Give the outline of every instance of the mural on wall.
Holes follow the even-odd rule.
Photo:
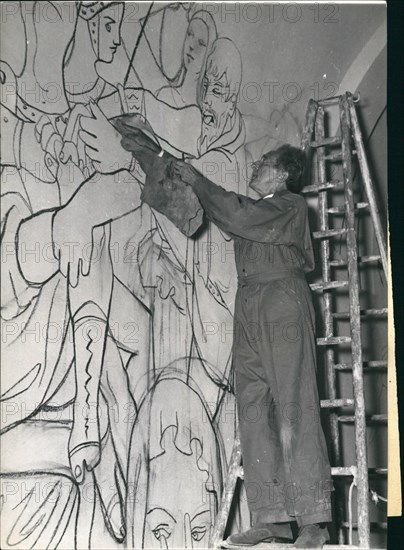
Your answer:
[[[243,70],[240,52],[230,39],[218,35],[213,16],[194,5],[145,6],[131,27],[136,38],[131,52],[122,40],[121,28],[125,15],[124,2],[81,2],[73,7],[56,3],[33,2],[29,11],[18,5],[18,13],[27,43],[21,68],[2,60],[2,243],[3,257],[2,314],[3,330],[9,337],[4,350],[2,376],[3,438],[2,511],[8,527],[2,534],[4,547],[56,547],[72,535],[76,544],[91,545],[98,528],[96,511],[101,509],[102,523],[111,540],[137,547],[207,546],[222,490],[222,478],[235,433],[235,407],[230,370],[232,337],[228,336],[220,345],[208,338],[207,328],[231,327],[236,275],[222,254],[232,255],[230,239],[213,226],[202,227],[198,239],[188,239],[170,222],[139,201],[144,176],[137,164],[133,162],[123,176],[98,174],[91,129],[126,111],[141,113],[163,145],[179,157],[193,159],[200,167],[217,166],[229,174],[227,188],[246,193],[245,126],[236,104]],[[179,58],[167,53],[167,28],[176,26],[183,29]],[[147,67],[138,60],[144,49],[161,76],[147,87]],[[224,406],[234,418],[221,426],[217,419]],[[14,451],[25,444],[36,453],[20,453],[15,461]],[[117,50],[124,51],[124,61],[113,65]],[[129,327],[136,327],[138,338],[128,338]],[[39,251],[40,259],[27,253],[31,245]],[[160,33],[156,51],[152,48],[157,26]],[[110,236],[122,246],[116,256]],[[57,101],[50,96],[52,85],[58,90]],[[129,253],[135,261],[124,262]],[[35,98],[28,91],[40,90]]]
[[[246,66],[251,60],[217,14],[196,3],[52,2],[6,2],[2,26],[7,36],[0,61],[1,111],[1,240],[2,262],[1,474],[0,507],[2,521],[1,548],[206,548],[210,541],[237,426],[232,370],[233,308],[237,286],[232,240],[206,220],[192,239],[165,217],[140,200],[145,177],[138,163],[130,157],[126,170],[100,174],[103,159],[98,157],[97,141],[114,118],[125,113],[137,114],[162,147],[177,157],[187,160],[213,181],[236,193],[246,194],[251,163],[282,142],[300,144],[301,122],[291,104],[283,101],[264,113],[242,113],[240,98]],[[234,512],[235,527],[250,526],[245,499]],[[126,163],[125,149],[114,150],[118,167]]]

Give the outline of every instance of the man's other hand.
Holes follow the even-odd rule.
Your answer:
[[[196,180],[204,176],[198,172],[198,170],[188,163],[179,160],[172,163],[171,171],[172,173],[173,179],[177,178],[186,184],[191,185]]]
[[[122,147],[120,135],[106,117],[99,107],[95,103],[91,103],[91,110],[94,117],[86,117],[82,116],[80,120],[81,129],[79,133],[79,137],[85,144],[85,149],[86,153],[92,160],[97,171],[104,174],[114,173],[124,169],[129,169],[132,161],[132,155]]]

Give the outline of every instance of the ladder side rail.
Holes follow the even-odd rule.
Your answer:
[[[353,194],[351,149],[350,145],[351,133],[349,122],[349,107],[346,95],[341,97],[339,105],[340,109],[343,167],[345,186],[345,198],[347,229],[347,250],[349,285],[350,319],[353,382],[355,409],[355,443],[357,466],[357,506],[359,547],[364,548],[370,548],[370,535],[368,489],[368,473],[367,456],[365,403],[364,394],[361,331],[359,293],[359,280],[357,243],[355,227],[354,199]]]
[[[301,150],[307,154],[310,149],[310,143],[312,135],[314,130],[316,115],[318,107],[317,103],[314,99],[310,99],[306,113],[305,123],[303,131],[301,143]]]
[[[371,178],[364,147],[362,134],[359,123],[352,95],[353,94],[347,93],[347,98],[356,152],[361,171],[362,178],[370,208],[371,215],[375,231],[376,238],[378,245],[384,272],[387,281],[387,262],[386,241],[381,221],[380,213],[378,207],[373,182]]]
[[[330,411],[329,418],[331,437],[331,444],[333,456],[333,461],[335,466],[341,466],[341,448],[338,416],[335,411]],[[326,371],[329,399],[336,400],[336,388],[335,353],[333,347],[327,347],[325,353]],[[332,310],[332,297],[331,292],[323,292],[324,330],[324,334],[325,338],[332,337],[334,332]],[[320,243],[320,248],[322,275],[323,282],[331,282],[330,252],[330,241],[324,238]],[[327,190],[319,191],[318,200],[318,214],[320,225],[320,231],[325,231],[329,229],[328,216],[328,203]],[[318,142],[323,142],[325,137],[324,120],[324,108],[319,106],[317,112],[315,127],[315,140]],[[322,182],[327,180],[325,153],[325,147],[318,147],[317,152],[318,180]],[[342,521],[344,514],[344,508],[342,499],[339,499],[336,506],[336,519],[338,534],[338,540],[340,544],[344,543],[345,535],[342,525]]]
[[[237,435],[234,444],[225,481],[221,500],[217,516],[216,517],[212,537],[212,548],[220,548],[226,527],[237,482],[239,476],[241,461],[241,449],[239,436]]]

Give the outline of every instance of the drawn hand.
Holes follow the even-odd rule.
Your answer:
[[[70,181],[68,187],[73,187],[73,179],[76,184],[86,178],[92,170],[89,160],[85,158],[84,145],[81,147],[70,141],[65,141],[64,136],[67,125],[67,121],[63,116],[53,117],[47,115],[43,115],[36,124],[34,131],[36,139],[45,153],[44,160],[47,168],[52,175],[59,183],[59,185],[65,185],[66,181]],[[73,169],[70,163],[73,163]]]
[[[35,125],[35,137],[45,154],[44,159],[47,168],[54,178],[58,178],[60,156],[63,146],[63,141],[61,133],[63,129],[61,117],[54,118],[44,114]]]
[[[121,146],[121,136],[115,129],[95,102],[90,105],[93,117],[86,117],[82,116],[80,120],[81,129],[79,132],[79,137],[85,144],[85,151],[89,158],[93,161],[95,169],[99,172],[104,174],[108,174],[129,168],[132,160],[132,155]]]
[[[53,244],[55,257],[59,259],[59,270],[67,278],[72,287],[76,287],[81,274],[84,276],[88,275],[94,250],[93,229],[91,222],[88,217],[79,216],[73,211],[69,203],[57,211],[53,218]]]

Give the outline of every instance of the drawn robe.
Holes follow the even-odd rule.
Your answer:
[[[154,211],[156,227],[150,239],[145,241],[139,250],[139,262],[145,284],[157,288],[157,298],[154,303],[154,347],[155,367],[156,371],[177,363],[179,369],[187,369],[189,375],[193,377],[214,412],[222,396],[222,388],[231,386],[230,377],[233,315],[236,275],[233,259],[234,253],[232,240],[213,224],[207,224],[200,237],[192,242],[178,231],[172,215],[168,212],[170,219]],[[189,161],[197,166],[210,164],[220,168],[215,177],[221,182],[224,173],[226,187],[232,190],[242,191],[246,189],[245,180],[244,125],[238,110],[229,121],[222,136],[208,146],[204,143],[198,143],[200,156]],[[147,184],[152,190],[144,190],[142,195],[155,195],[160,184],[152,181],[153,175],[165,173],[170,168],[157,158],[155,163],[149,167]],[[189,201],[187,211],[183,213],[184,220],[194,215],[198,209]],[[129,138],[124,146],[133,152],[136,159],[136,140],[131,145]],[[130,117],[127,116],[125,135],[130,136]],[[123,128],[125,116],[115,119]],[[186,119],[177,121],[179,127],[186,126]],[[179,113],[185,118],[189,109],[182,109]],[[167,195],[168,191],[163,186],[162,195]],[[178,227],[183,228],[182,220]]]
[[[52,249],[52,242],[41,242],[39,228],[37,245],[34,250],[24,250],[24,242],[19,256],[18,230],[22,222],[40,212],[61,206],[57,181],[43,181],[25,168],[5,167],[2,172],[2,237],[1,241],[2,263],[2,302],[1,317],[3,337],[1,379],[2,433],[1,437],[2,461],[2,479],[5,484],[10,477],[17,476],[28,486],[41,483],[44,472],[49,478],[49,486],[58,487],[61,477],[65,480],[60,498],[51,502],[38,527],[42,532],[37,544],[45,548],[59,533],[49,520],[57,516],[63,529],[64,518],[69,516],[76,501],[77,489],[69,465],[68,444],[72,419],[72,403],[75,397],[74,356],[72,325],[68,304],[67,279],[58,271],[48,280],[41,284],[32,283],[24,278],[24,258],[34,258],[39,267],[47,262],[56,262]],[[104,501],[106,521],[111,521],[108,509],[114,485],[122,493],[126,471],[127,449],[128,441],[117,428],[119,421],[128,432],[135,413],[135,405],[128,389],[128,380],[121,354],[115,342],[108,338],[105,354],[110,369],[104,368],[101,383],[100,415],[103,459],[94,471],[100,498]],[[34,497],[17,523],[13,532],[3,534],[19,545],[25,540],[24,525],[33,521],[42,501]],[[114,279],[112,309],[131,310],[131,298],[136,301],[122,284]],[[9,505],[20,496],[19,492],[10,496],[3,511],[11,519]],[[119,537],[121,520],[117,519],[119,505],[115,510],[115,523],[112,528]],[[135,354],[138,350],[128,343],[127,334],[122,334],[126,350]],[[24,452],[20,445],[35,446],[36,453]],[[33,529],[28,533],[33,542],[38,536],[37,530]],[[42,479],[32,478],[32,472],[38,472]],[[115,372],[112,380],[107,376],[111,369]],[[30,471],[28,480],[21,475]],[[14,502],[17,513],[21,504]],[[137,315],[133,312],[132,320],[137,322]],[[123,519],[123,501],[120,515]]]

